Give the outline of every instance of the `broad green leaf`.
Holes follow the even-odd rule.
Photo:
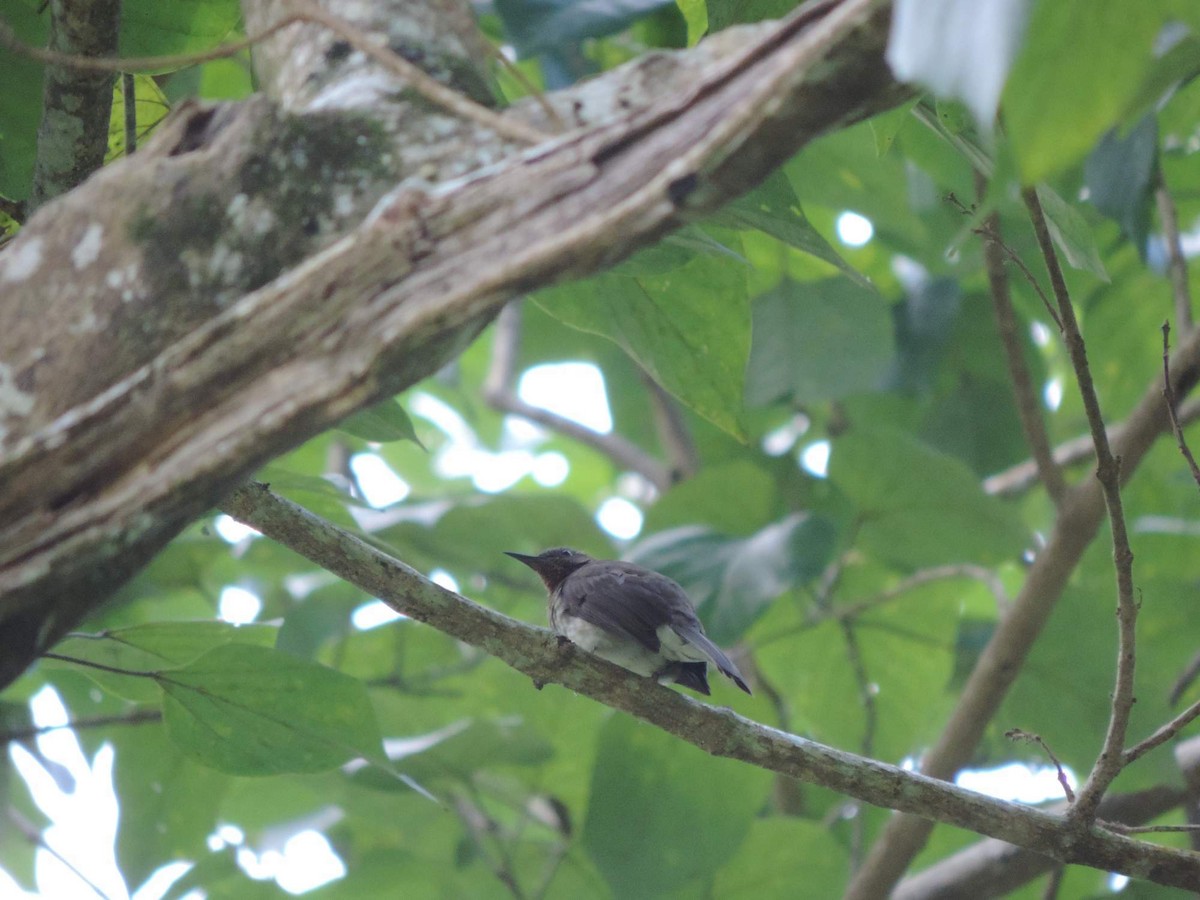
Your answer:
[[[732,228],[753,228],[763,232],[838,268],[845,275],[865,289],[871,289],[870,282],[844,260],[817,229],[811,224],[801,208],[791,185],[781,171],[776,171],[764,182],[749,193],[722,208],[711,220],[715,224]]]
[[[1089,200],[1101,213],[1118,222],[1123,233],[1144,258],[1146,247],[1146,240],[1150,225],[1154,175],[1158,160],[1158,133],[1156,116],[1148,114],[1124,136],[1113,131],[1104,136],[1088,158],[1085,167],[1085,181]]]
[[[1046,217],[1048,227],[1054,242],[1072,267],[1090,272],[1105,281],[1110,280],[1100,256],[1090,227],[1080,211],[1066,201],[1046,184],[1037,186],[1037,193]]]
[[[754,301],[754,338],[747,375],[747,404],[755,407],[784,399],[800,404],[828,401],[879,386],[895,355],[891,311],[879,295],[841,278],[806,284],[787,282]]]
[[[185,667],[160,674],[156,679],[162,688],[164,715],[172,740],[191,757],[219,771],[241,775],[264,775],[291,772],[317,772],[333,768],[359,756],[378,759],[381,753],[379,729],[363,683],[337,671],[279,651],[247,645],[228,645],[216,648]]]
[[[631,278],[611,274],[540,292],[534,298],[549,314],[579,329],[599,334],[617,343],[661,385],[704,418],[738,438],[745,436],[740,420],[742,388],[750,335],[750,318],[743,277],[737,268],[712,257],[698,257],[687,265],[661,275]]]
[[[53,648],[56,654],[82,661],[81,664],[47,659],[47,666],[63,666],[84,674],[105,690],[132,701],[143,703],[156,703],[160,695],[152,677],[155,673],[185,665],[212,649],[233,642],[266,646],[274,642],[277,629],[266,625],[237,626],[220,621],[193,621],[189,622],[162,622],[111,630],[97,634],[76,634],[68,637]],[[99,669],[86,663],[145,674],[140,676]]]
[[[771,780],[770,774],[739,762],[710,756],[668,734],[623,715],[613,715],[600,730],[598,751],[591,783],[591,798],[582,834],[582,845],[617,897],[649,898],[675,894],[686,886],[705,894],[715,874],[737,852],[766,796]]]
[[[140,884],[162,865],[181,858],[195,858],[206,853],[206,839],[212,834],[221,802],[232,781],[228,776],[196,763],[171,742],[163,725],[155,724],[106,728],[106,735],[115,748],[114,787],[120,803],[121,826],[118,830],[116,850],[122,873],[130,884]]]
[[[1082,159],[1094,142],[1118,122],[1154,62],[1153,44],[1163,20],[1165,8],[1161,0],[1151,0],[1132,6],[1125,0],[1039,0],[1030,23],[1024,47],[1014,67],[1005,90],[1003,104],[1005,125],[1012,138],[1024,184],[1034,184]]]
[[[42,112],[42,66],[21,54],[5,49],[0,55],[0,83],[5,86],[0,92],[0,196],[15,200],[24,200],[29,196],[36,152],[36,135]],[[35,5],[17,0],[0,0],[0,17],[18,40],[31,46],[46,46],[49,16],[38,16]]]
[[[907,433],[894,429],[856,427],[833,442],[828,479],[859,506],[858,544],[876,558],[907,570],[954,562],[998,563],[1019,556],[1029,536],[1014,508],[984,494],[977,478],[962,462],[924,446]]]
[[[122,3],[120,50],[122,57],[137,57],[193,53],[209,49],[227,39],[240,20],[240,7],[237,0],[175,0],[165,3],[154,0],[126,0]]]
[[[535,766],[546,762],[554,753],[552,745],[534,728],[517,715],[503,718],[480,718],[458,720],[433,733],[410,738],[406,741],[413,749],[400,758],[392,757],[396,768],[423,785],[444,778],[468,783],[477,771],[503,766]],[[354,776],[357,783],[384,790],[406,789],[402,783],[382,770],[365,767]]]
[[[755,821],[748,836],[732,859],[717,874],[711,895],[726,900],[759,900],[763,898],[796,896],[798,887],[803,884],[803,895],[810,897],[837,897],[843,892],[850,866],[845,846],[821,823],[800,818],[773,816]]]
[[[406,411],[394,399],[389,399],[356,413],[341,422],[338,427],[349,434],[371,442],[380,443],[409,440],[424,448],[415,432],[413,424]]]
[[[134,79],[133,92],[136,117],[136,140],[139,145],[148,138],[154,127],[166,117],[171,108],[163,92],[154,78],[146,75],[135,75]],[[126,154],[125,110],[124,80],[119,78],[115,84],[109,130],[109,144],[105,159],[107,163]]]

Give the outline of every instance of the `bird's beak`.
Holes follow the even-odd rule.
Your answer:
[[[539,557],[507,551],[502,551],[507,555],[536,570],[538,559]]]

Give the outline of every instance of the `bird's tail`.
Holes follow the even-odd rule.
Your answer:
[[[748,694],[753,693],[737,667],[720,648],[715,645],[706,635],[697,628],[689,626],[671,626],[673,630],[684,640],[695,647],[708,657],[721,673],[728,677],[740,688]]]

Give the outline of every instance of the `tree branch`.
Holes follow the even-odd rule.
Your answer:
[[[483,398],[494,409],[524,418],[599,451],[618,466],[640,474],[661,492],[671,485],[670,473],[662,463],[615,431],[605,434],[546,409],[525,402],[513,390],[517,353],[519,345],[521,322],[519,305],[514,302],[504,308],[495,320],[491,362],[483,386]]]
[[[539,286],[592,274],[749,189],[814,137],[894,105],[908,93],[894,82],[884,59],[889,9],[879,0],[825,0],[776,23],[732,29],[690,50],[643,58],[549,102],[568,104],[575,130],[526,150],[424,102],[387,73],[369,72],[387,87],[368,110],[336,75],[347,69],[362,81],[354,54],[322,77],[309,70],[339,56],[327,51],[336,39],[310,25],[278,33],[265,48],[289,100],[286,111],[260,95],[240,105],[180,110],[134,157],[110,166],[33,218],[0,257],[6,297],[0,321],[0,470],[0,571],[0,687],[110,595],[175,534],[270,459],[361,409],[418,381],[454,357],[509,300]],[[447,1],[372,3],[396,19],[423,14],[437,21]],[[513,118],[540,114],[532,101]],[[57,265],[83,244],[75,265]],[[454,34],[445,46],[465,49]]]
[[[27,211],[32,212],[49,200],[76,187],[102,166],[106,152],[115,78],[111,73],[86,72],[70,66],[52,65],[46,67],[43,85],[43,113],[38,135],[32,186]],[[51,18],[49,48],[59,53],[75,56],[109,56],[116,52],[121,0],[54,0],[50,4]]]
[[[1024,434],[1033,456],[1041,482],[1057,507],[1067,489],[1061,469],[1054,461],[1046,431],[1040,399],[1032,381],[1017,334],[1017,326],[1004,262],[1006,258],[998,213],[991,213],[980,230],[988,279],[999,339],[1005,355],[1015,402]]]
[[[1091,822],[1104,792],[1121,770],[1126,732],[1134,700],[1135,632],[1137,609],[1133,594],[1133,554],[1129,543],[1121,495],[1121,464],[1112,451],[1087,359],[1085,345],[1036,189],[1031,187],[1023,190],[1023,197],[1050,280],[1062,324],[1063,335],[1072,362],[1096,451],[1096,477],[1101,486],[1110,524],[1117,587],[1118,654],[1110,720],[1099,756],[1069,813],[1075,821]]]
[[[1004,616],[981,654],[937,743],[922,757],[922,772],[948,780],[969,761],[985,730],[1017,676],[1067,582],[1104,518],[1105,507],[1098,480],[1086,479],[1067,490],[1053,528],[1029,570],[1024,583],[1008,614]],[[909,816],[896,816],[883,830],[846,894],[847,900],[871,900],[886,895],[924,844],[933,825],[925,820]],[[1162,400],[1162,377],[1155,371],[1143,395],[1112,440],[1114,455],[1121,457],[1121,477],[1127,481],[1155,440],[1171,427]],[[1182,395],[1191,389],[1200,377],[1200,330],[1194,329],[1178,346],[1170,365],[1172,388]]]
[[[1064,819],[1029,808],[988,798],[944,782],[835,749],[758,724],[726,709],[709,706],[558,641],[550,631],[521,623],[442,588],[399,561],[277,495],[258,483],[237,489],[223,506],[223,511],[372,594],[401,613],[481,649],[527,675],[538,685],[557,684],[644,720],[708,752],[840,791],[872,804],[914,813],[1018,844],[1066,862],[1079,863],[1173,886],[1190,886],[1200,881],[1200,856],[1112,834],[1092,825],[1081,831],[1067,825]]]

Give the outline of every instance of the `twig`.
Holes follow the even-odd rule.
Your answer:
[[[139,709],[126,713],[75,720],[61,724],[20,728],[12,729],[0,732],[0,743],[24,740],[55,731],[67,729],[74,731],[116,725],[137,725],[162,721],[162,714],[160,710],[148,709]]]
[[[647,390],[661,444],[671,462],[671,481],[682,480],[691,477],[698,471],[700,463],[695,444],[682,414],[678,401],[647,373],[639,367],[639,374]]]
[[[755,643],[756,649],[811,629],[831,619],[841,622],[851,622],[866,613],[902,597],[909,592],[928,583],[947,579],[967,578],[981,582],[986,586],[996,600],[998,610],[1002,613],[1007,609],[1011,602],[1000,579],[990,570],[984,567],[968,563],[964,564],[949,564],[919,571],[903,579],[896,585],[857,603],[834,607],[827,602],[814,604],[815,612],[809,613],[803,623],[777,630]],[[840,567],[834,571],[840,574]]]
[[[1028,490],[1038,483],[1039,474],[1034,460],[1027,460],[984,479],[983,486],[985,492],[994,496],[1013,496]],[[1094,460],[1094,447],[1090,434],[1085,434],[1066,441],[1053,449],[1053,458],[1060,468]],[[1178,410],[1178,417],[1183,426],[1200,419],[1200,397],[1192,397],[1185,401]],[[1118,439],[1124,427],[1124,422],[1108,429],[1110,440],[1114,441]]]
[[[1155,196],[1168,256],[1168,270],[1172,285],[1177,328],[1185,335],[1193,326],[1192,303],[1188,278],[1187,263],[1182,247],[1176,207],[1159,167],[1156,177],[1157,183]]]
[[[1183,694],[1195,680],[1200,671],[1200,652],[1197,652],[1174,683],[1168,697],[1169,706],[1176,706]]]
[[[877,726],[877,706],[875,698],[876,692],[873,688],[866,670],[853,621],[843,620],[840,624],[846,646],[848,660],[851,665],[864,714],[864,730],[860,745],[860,752],[867,757],[873,756],[875,735]],[[865,843],[865,815],[854,815],[851,822],[851,836],[849,852],[851,870],[856,869],[861,864]]]
[[[1102,821],[1103,826],[1117,833],[1128,835],[1150,833],[1195,833],[1200,832],[1200,825],[1187,824],[1183,825],[1162,825],[1128,826],[1118,823],[1113,823]]]
[[[1038,395],[1034,387],[1017,334],[1017,324],[1004,263],[1005,256],[1016,257],[1001,236],[999,215],[993,212],[988,216],[979,232],[983,245],[985,263],[999,339],[1004,351],[1015,402],[1026,441],[1032,452],[1040,478],[1055,506],[1059,505],[1066,490],[1066,484],[1061,470],[1054,460],[1046,430]],[[982,179],[977,175],[977,186],[982,193]]]
[[[136,80],[134,74],[127,72],[123,72],[121,77],[123,110],[124,138],[124,152],[126,156],[136,153],[138,136],[137,129],[136,100]]]
[[[509,139],[526,144],[540,143],[549,136],[516,121],[509,120],[445,86],[415,65],[377,43],[365,32],[305,0],[293,0],[293,10],[274,23],[247,37],[201,53],[128,58],[110,57],[84,57],[29,46],[18,40],[9,26],[0,21],[0,45],[40,62],[102,72],[123,72],[132,70],[181,68],[226,57],[251,47],[293,24],[304,22],[322,25],[377,62],[392,74],[404,80],[427,100],[454,114],[482,125]]]
[[[1176,399],[1170,376],[1169,355],[1169,342],[1170,324],[1165,320],[1162,326],[1163,340],[1163,368],[1164,382],[1163,393],[1172,427],[1179,449],[1189,466],[1194,480],[1200,487],[1200,470],[1186,442],[1176,411]]]
[[[1169,740],[1177,734],[1200,715],[1200,700],[1170,721],[1159,728],[1151,735],[1137,744],[1125,750],[1122,755],[1121,765],[1125,766],[1131,763],[1146,753]]]
[[[1005,737],[1014,741],[1019,740],[1029,743],[1036,743],[1047,755],[1056,769],[1057,779],[1064,790],[1064,794],[1068,802],[1073,803],[1075,799],[1075,795],[1060,761],[1040,735],[1015,728],[1005,732]]]
[[[1058,865],[1049,873],[1045,887],[1042,894],[1042,900],[1054,900],[1058,897],[1061,887],[1065,871],[1065,866]]]
[[[1076,822],[1091,822],[1105,790],[1121,770],[1125,736],[1134,699],[1135,631],[1137,608],[1133,595],[1132,554],[1128,539],[1120,489],[1120,462],[1113,455],[1087,360],[1085,345],[1040,202],[1035,188],[1026,188],[1022,194],[1047,271],[1062,323],[1063,334],[1076,376],[1096,451],[1097,464],[1096,475],[1101,487],[1110,522],[1117,587],[1118,653],[1110,721],[1099,756],[1068,815]]]
[[[483,387],[484,400],[494,409],[527,419],[598,450],[618,465],[642,475],[660,491],[666,490],[672,482],[671,474],[663,464],[614,431],[607,434],[596,431],[570,419],[524,401],[512,389],[520,336],[520,310],[518,304],[509,304],[500,313],[495,321],[491,363]]]
[[[22,834],[27,841],[50,854],[72,873],[98,896],[104,900],[110,900],[109,896],[97,885],[47,841],[42,833],[30,822],[18,812],[10,807],[7,814],[10,820]]]

